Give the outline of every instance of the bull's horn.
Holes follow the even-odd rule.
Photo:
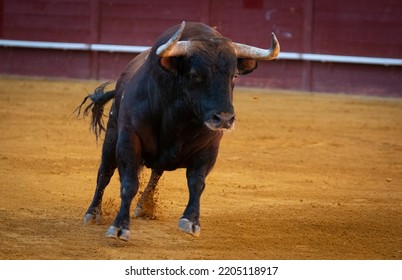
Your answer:
[[[157,48],[156,54],[161,57],[165,57],[182,56],[186,54],[187,49],[189,45],[189,41],[180,41],[179,43],[179,40],[182,35],[183,31],[185,27],[185,21],[183,21],[180,26],[178,30],[176,32],[166,43]]]
[[[262,49],[255,47],[237,43],[233,43],[233,46],[235,50],[237,57],[242,58],[250,58],[258,60],[272,60],[276,58],[279,54],[280,50],[280,46],[278,41],[274,33],[271,33],[271,45],[269,49],[268,50]]]

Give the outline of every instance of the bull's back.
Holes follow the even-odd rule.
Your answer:
[[[122,93],[128,81],[130,81],[138,71],[140,68],[144,63],[148,57],[151,50],[152,49],[148,49],[138,55],[128,63],[124,70],[120,76],[119,80],[118,80],[116,85],[116,89],[118,93]]]

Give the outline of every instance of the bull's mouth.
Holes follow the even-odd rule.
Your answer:
[[[235,115],[232,113],[216,113],[210,118],[206,121],[203,123],[210,129],[216,131],[227,131],[234,130],[235,120]]]

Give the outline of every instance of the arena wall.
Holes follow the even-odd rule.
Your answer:
[[[318,92],[338,92],[371,95],[402,96],[402,9],[402,1],[392,0],[377,1],[373,0],[302,0],[222,0],[218,1],[206,0],[169,1],[151,0],[0,0],[0,74],[9,74],[94,79],[116,79],[125,64],[142,49],[152,45],[156,38],[167,28],[182,21],[200,21],[215,27],[225,36],[235,41],[268,48],[270,32],[275,32],[281,44],[281,54],[278,60],[271,62],[260,62],[258,71],[239,80],[240,84],[246,86],[293,89]]]

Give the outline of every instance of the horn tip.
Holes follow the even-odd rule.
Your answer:
[[[274,32],[271,32],[271,48],[274,52],[273,56],[273,60],[275,58],[279,55],[280,49],[280,45],[278,40]]]
[[[276,36],[274,32],[271,32],[271,39],[272,41],[276,41],[277,42],[278,41]]]
[[[176,45],[180,39],[185,28],[185,21],[183,20],[176,32],[166,43],[158,47],[157,51],[156,49],[156,54],[159,56],[169,56],[168,53],[171,53],[172,50]]]

